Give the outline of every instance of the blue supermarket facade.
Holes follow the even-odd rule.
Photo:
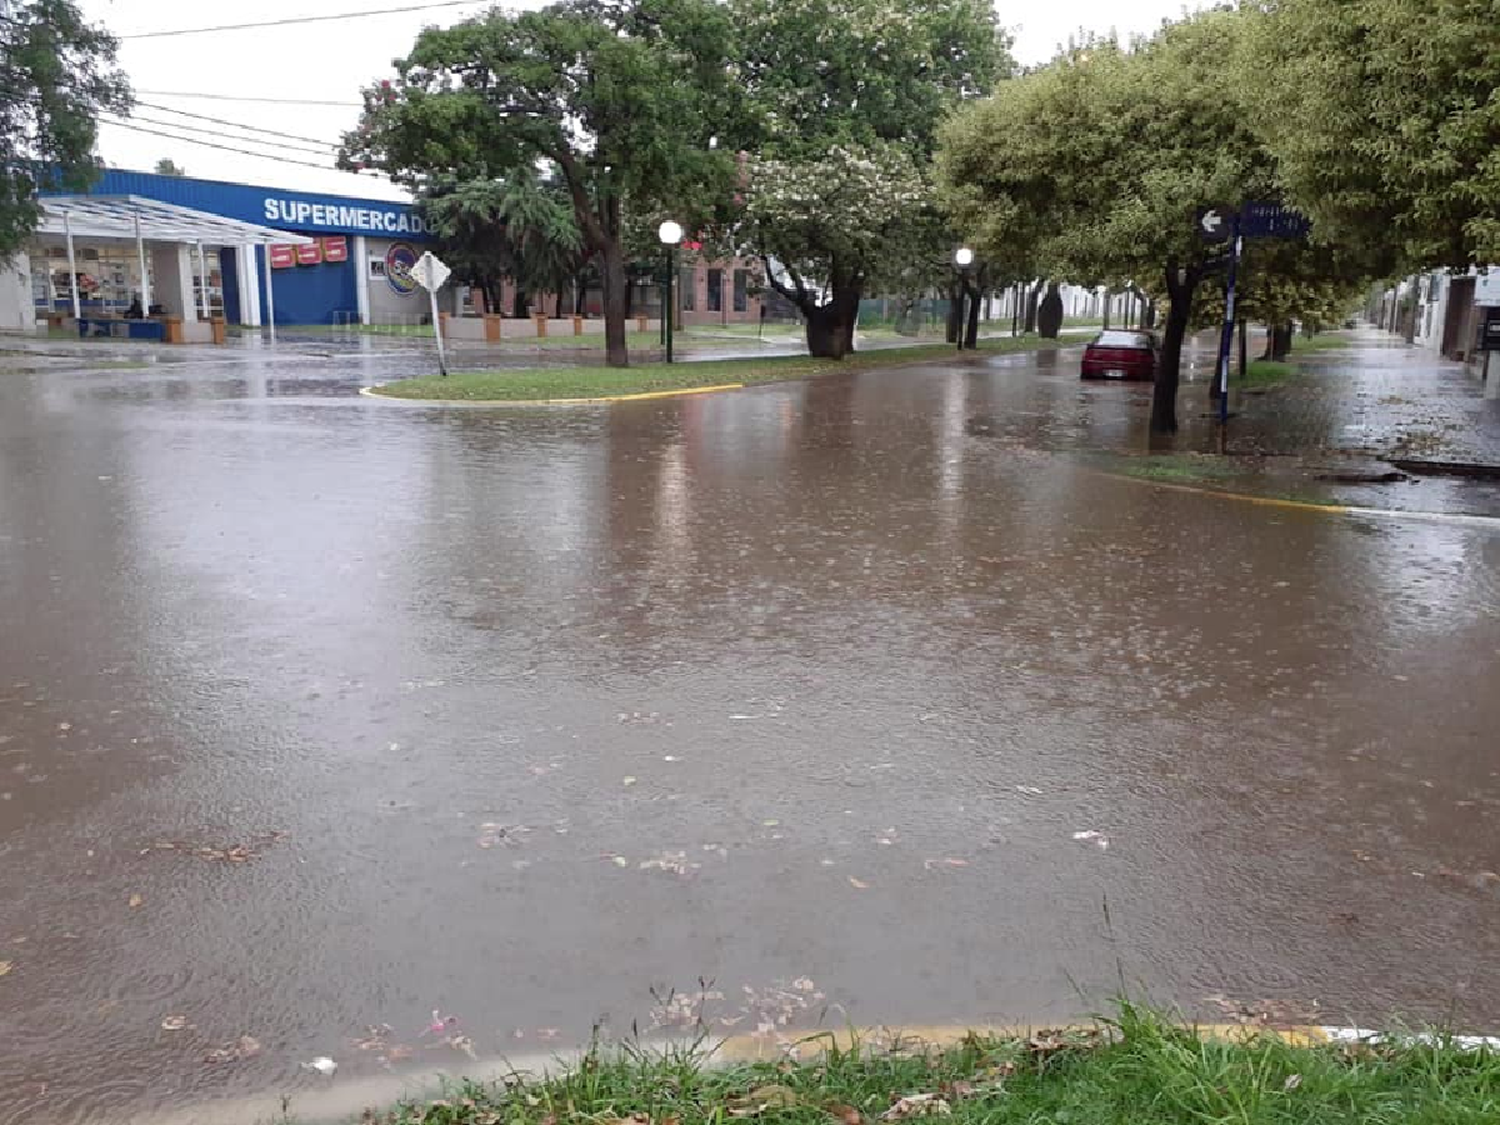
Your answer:
[[[195,306],[203,301],[231,324],[260,325],[272,306],[276,325],[415,322],[427,312],[427,304],[406,272],[430,237],[416,208],[412,204],[123,170],[108,170],[92,188],[89,195],[140,197],[313,238],[314,246],[206,246],[202,271],[194,254],[187,254]],[[125,306],[141,285],[131,248],[82,244],[78,271],[90,274],[90,304],[102,312]],[[63,308],[68,302],[66,262],[59,271],[60,247],[41,243],[29,247],[33,302],[38,311]],[[172,294],[174,286],[158,278],[160,255],[152,254],[152,294]],[[265,279],[268,256],[275,300],[268,302]]]

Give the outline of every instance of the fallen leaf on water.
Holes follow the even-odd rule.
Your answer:
[[[768,827],[775,827],[779,826],[780,822],[778,819],[771,818],[773,819],[766,819],[762,821],[763,826]]]
[[[129,908],[136,909],[142,906],[144,901],[143,897],[139,893],[130,895],[128,902]]]
[[[632,786],[636,784],[638,779],[633,776],[626,776],[623,780],[623,785],[627,786]]]
[[[1284,1081],[1284,1090],[1291,1091],[1296,1089],[1302,1084],[1302,1076],[1299,1074],[1292,1074]]]
[[[869,889],[869,884],[857,878],[850,876],[848,880],[851,885],[857,889]]]
[[[257,1039],[248,1035],[242,1035],[235,1041],[208,1052],[204,1057],[204,1062],[213,1064],[237,1061],[258,1056],[261,1051],[261,1045]]]
[[[629,862],[624,856],[615,856],[611,858],[615,866],[623,868],[629,866]]]
[[[160,1025],[163,1030],[172,1031],[177,1031],[185,1029],[188,1025],[188,1020],[186,1016],[182,1015],[170,1015],[163,1018]]]
[[[1109,840],[1103,833],[1093,830],[1084,830],[1073,833],[1072,838],[1077,841],[1094,842],[1102,851],[1109,848]]]
[[[324,1056],[319,1056],[309,1062],[301,1064],[305,1069],[309,1069],[325,1076],[331,1076],[337,1069],[337,1063],[331,1058]]]
[[[827,1107],[828,1113],[843,1125],[862,1125],[863,1119],[861,1112],[856,1108],[850,1105],[840,1103],[836,1103]]]
[[[444,1042],[451,1048],[465,1055],[472,1060],[477,1061],[477,1056],[471,1039],[465,1035],[459,1034],[448,1037]]]
[[[963,859],[952,857],[946,857],[939,859],[929,859],[924,861],[924,868],[930,871],[936,868],[945,866],[961,868],[969,866],[969,861]]]
[[[13,961],[0,961],[0,977],[3,977],[11,972],[14,966]]]
[[[951,1107],[947,1100],[935,1093],[922,1093],[901,1097],[882,1115],[882,1119],[896,1121],[917,1117],[933,1115],[942,1116],[951,1115]]]

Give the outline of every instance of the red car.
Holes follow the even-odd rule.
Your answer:
[[[1137,330],[1106,330],[1085,348],[1080,375],[1085,379],[1098,378],[1154,381],[1157,363],[1157,344],[1153,333]]]

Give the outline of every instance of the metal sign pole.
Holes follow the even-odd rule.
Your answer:
[[[1236,309],[1236,290],[1238,266],[1243,246],[1243,238],[1239,231],[1239,220],[1237,215],[1232,221],[1232,250],[1228,265],[1225,302],[1225,316],[1221,336],[1216,376],[1220,395],[1219,418],[1221,425],[1227,425],[1229,414],[1229,375],[1230,355],[1233,338]]]
[[[437,287],[433,286],[429,291],[431,315],[437,347],[440,370],[440,374],[445,378],[448,374],[441,323],[437,301]]]

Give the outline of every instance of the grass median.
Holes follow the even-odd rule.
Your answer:
[[[416,1103],[362,1119],[392,1125],[727,1125],[738,1119],[764,1125],[872,1125],[923,1118],[949,1125],[1330,1125],[1429,1125],[1494,1122],[1500,1114],[1500,1057],[1485,1049],[1467,1051],[1445,1039],[1401,1045],[1296,1046],[1269,1032],[1216,1039],[1185,1030],[1150,1012],[1126,1006],[1095,1029],[991,1039],[976,1035],[944,1051],[865,1046],[828,1050],[810,1061],[715,1067],[691,1050],[662,1053],[628,1049],[591,1052],[575,1065],[548,1078],[514,1076],[501,1085],[455,1085],[443,1099]]]
[[[385,384],[376,389],[378,394],[399,399],[465,401],[520,401],[588,399],[732,385],[749,385],[803,379],[825,374],[953,359],[957,354],[951,345],[935,344],[857,352],[841,361],[790,356],[675,363],[645,363],[626,368],[578,366],[459,372],[446,377],[429,375]],[[1059,346],[1057,341],[1023,337],[981,339],[977,355],[1035,351]]]

